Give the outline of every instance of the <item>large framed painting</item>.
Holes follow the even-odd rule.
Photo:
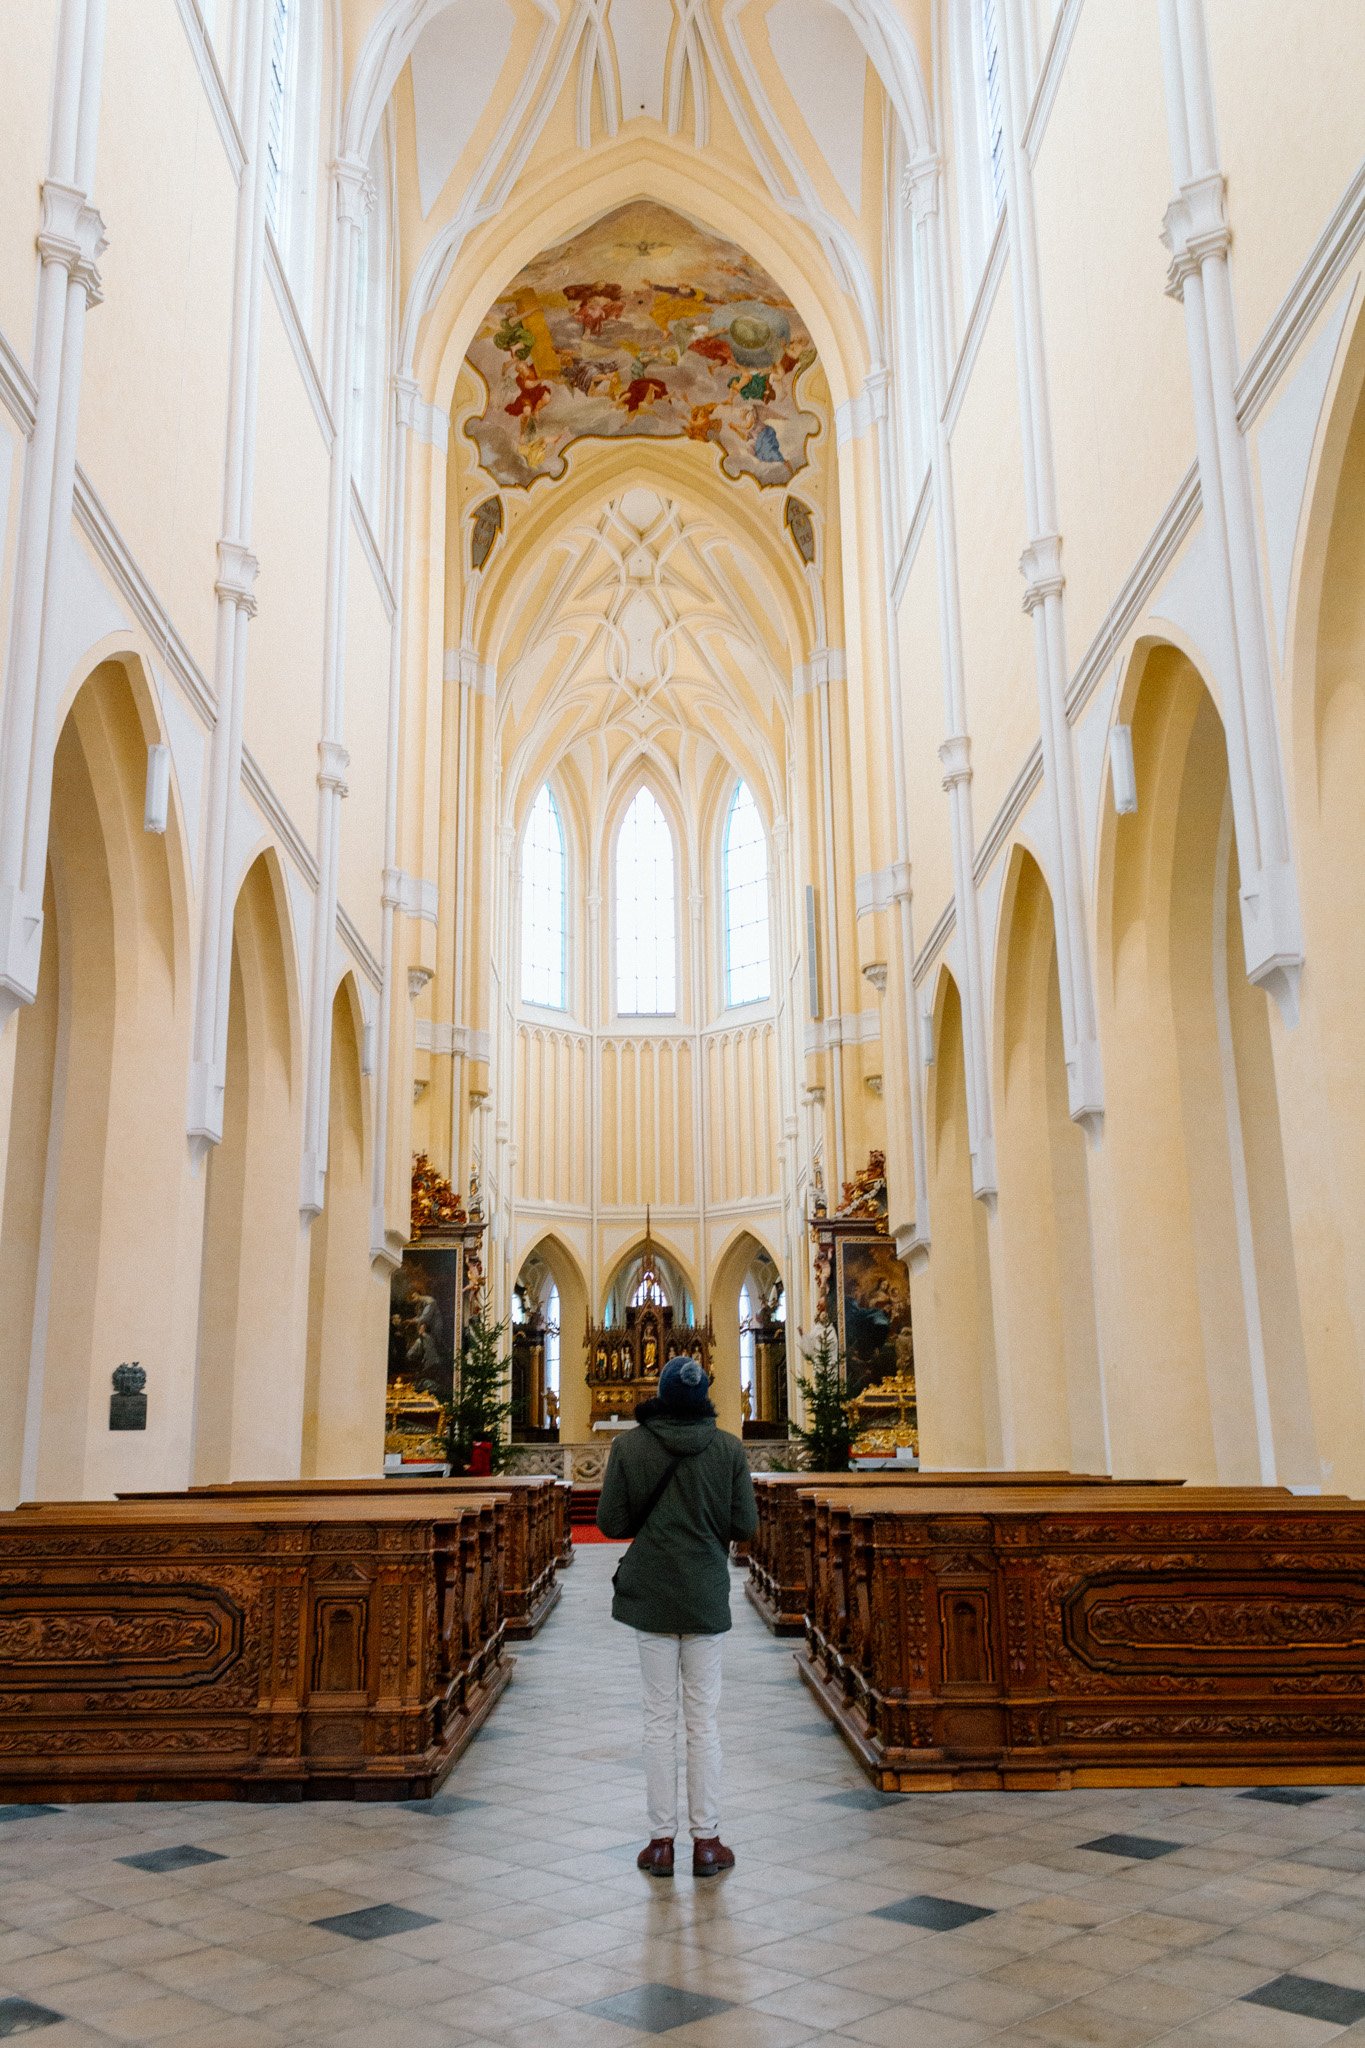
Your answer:
[[[911,1370],[911,1309],[908,1271],[887,1235],[840,1234],[835,1240],[839,1344],[845,1355],[848,1392],[855,1395],[900,1371]]]
[[[454,1399],[456,1369],[466,1319],[474,1310],[482,1286],[481,1239],[485,1223],[480,1209],[467,1205],[421,1153],[414,1161],[412,1204],[412,1239],[391,1279],[385,1434],[386,1463],[430,1465],[445,1460],[447,1419]]]

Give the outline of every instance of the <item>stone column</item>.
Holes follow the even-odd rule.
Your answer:
[[[241,772],[249,622],[257,610],[254,587],[258,564],[250,546],[258,401],[260,309],[264,277],[266,184],[262,139],[267,116],[269,80],[265,8],[254,0],[244,24],[244,162],[237,203],[221,533],[217,548],[214,684],[216,715],[209,762],[203,881],[187,1118],[190,1139],[206,1145],[219,1143],[223,1129],[233,916],[237,878],[228,865]]]
[[[959,941],[969,1137],[974,1191],[980,1197],[993,1196],[997,1187],[988,1055],[979,913],[974,870],[974,830],[971,799],[970,739],[967,728],[951,443],[944,413],[948,379],[945,262],[939,202],[940,165],[937,157],[924,157],[908,167],[907,187],[915,225],[917,304],[922,345],[920,358],[928,367],[935,434],[931,470],[934,511],[946,736],[939,753],[950,803],[955,915]]]
[[[42,184],[36,244],[41,261],[32,368],[37,400],[26,452],[17,530],[9,651],[0,729],[0,1028],[18,1007],[34,1001],[38,984],[53,763],[62,680],[45,674],[45,645],[49,621],[60,598],[63,565],[69,547],[86,315],[103,298],[98,259],[107,246],[103,219],[88,197],[94,171],[105,19],[105,0],[66,0],[59,21],[48,176]]]
[[[1025,499],[1029,537],[1019,565],[1025,579],[1024,610],[1032,617],[1046,804],[1055,848],[1054,914],[1069,1102],[1072,1117],[1094,1129],[1102,1115],[1103,1097],[1076,773],[1066,702],[1068,680],[1061,537],[1058,530],[1054,463],[1031,162],[1021,140],[1027,113],[1027,25],[1021,0],[1007,0],[999,12],[1004,79],[1005,167]]]
[[[318,744],[317,887],[309,962],[308,1043],[304,1103],[304,1132],[300,1207],[305,1216],[316,1215],[323,1206],[327,1160],[331,1036],[330,991],[338,896],[341,803],[346,794],[349,759],[344,743],[346,623],[353,452],[351,389],[356,332],[356,289],[360,237],[376,196],[367,166],[358,156],[346,156],[332,165],[336,202],[336,253],[333,268],[333,383],[330,395],[334,424],[330,467],[321,733]]]
[[[1275,997],[1287,1022],[1295,1022],[1303,943],[1296,878],[1291,855],[1285,780],[1275,709],[1270,648],[1255,523],[1250,461],[1236,406],[1237,355],[1228,251],[1231,239],[1224,177],[1216,161],[1211,84],[1201,0],[1159,0],[1170,156],[1177,190],[1163,221],[1162,239],[1170,254],[1166,290],[1183,305],[1195,419],[1198,469],[1213,595],[1222,614],[1228,671],[1222,702],[1241,882],[1243,939],[1248,976]]]

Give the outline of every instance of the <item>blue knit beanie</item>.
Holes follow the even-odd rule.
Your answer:
[[[676,1410],[703,1410],[709,1403],[709,1380],[699,1361],[692,1356],[676,1356],[667,1362],[659,1378],[658,1398],[665,1405]]]

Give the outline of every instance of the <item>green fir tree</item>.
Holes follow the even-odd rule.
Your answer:
[[[820,1322],[800,1346],[811,1367],[809,1376],[798,1377],[798,1386],[806,1408],[807,1426],[794,1425],[794,1434],[803,1445],[809,1470],[822,1472],[845,1471],[849,1467],[853,1436],[850,1401],[846,1389],[844,1359],[833,1325]]]
[[[491,1469],[495,1472],[503,1469],[507,1452],[507,1426],[513,1404],[504,1397],[510,1371],[510,1359],[503,1353],[502,1342],[508,1328],[507,1320],[491,1323],[482,1294],[465,1326],[457,1371],[457,1383],[447,1429],[447,1451],[453,1472],[467,1471],[474,1442],[487,1441],[492,1446]]]

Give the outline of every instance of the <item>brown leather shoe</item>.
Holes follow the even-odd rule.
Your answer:
[[[671,1878],[674,1873],[674,1844],[672,1838],[654,1838],[637,1857],[637,1868],[649,1876],[656,1878]]]
[[[693,1844],[693,1878],[713,1877],[734,1867],[736,1859],[734,1853],[717,1838],[695,1840]]]

